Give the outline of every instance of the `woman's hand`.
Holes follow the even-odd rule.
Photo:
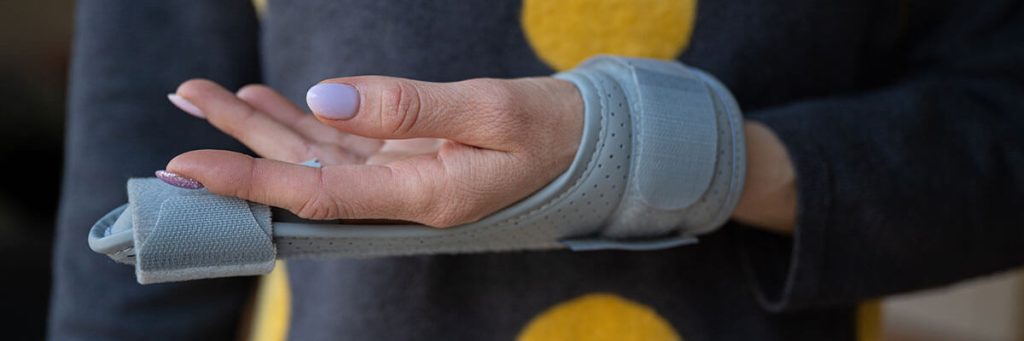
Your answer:
[[[583,104],[573,84],[552,78],[529,78],[509,80],[479,79],[450,83],[433,83],[386,77],[352,77],[328,80],[312,88],[307,99],[316,115],[308,115],[269,87],[258,85],[246,86],[235,95],[207,80],[191,80],[181,85],[171,100],[187,111],[209,120],[214,126],[236,138],[266,159],[255,159],[240,153],[206,150],[184,153],[170,162],[167,170],[201,181],[210,191],[283,208],[310,219],[397,219],[444,227],[473,222],[525,197],[563,173],[573,159],[582,133]],[[796,207],[795,174],[784,146],[766,126],[747,121],[748,165],[745,188],[733,217],[752,226],[789,234],[795,225]],[[317,158],[325,167],[318,169],[297,164]]]
[[[531,194],[564,172],[574,157],[582,133],[583,105],[573,84],[552,78],[529,78],[508,80],[478,79],[452,83],[433,83],[386,77],[351,77],[328,80],[312,88],[307,99],[316,116],[308,115],[272,89],[258,85],[244,87],[236,95],[207,80],[191,80],[181,85],[172,101],[244,143],[265,160],[227,151],[203,150],[184,153],[168,163],[167,170],[199,181],[214,193],[233,196],[289,210],[302,217],[313,219],[401,219],[438,227],[454,226],[478,220]],[[321,169],[297,165],[314,157],[324,165]]]

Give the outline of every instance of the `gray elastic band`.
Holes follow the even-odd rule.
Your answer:
[[[116,261],[134,265],[138,282],[144,284],[204,278],[255,275],[267,273],[273,269],[276,254],[272,240],[270,211],[269,207],[234,198],[215,195],[203,190],[189,190],[168,185],[155,178],[128,180],[129,204],[114,210],[94,226],[89,236],[90,245],[94,250],[108,254]]]
[[[594,250],[606,249],[645,250],[671,247],[695,242],[695,235],[713,230],[723,224],[735,206],[745,171],[740,112],[728,91],[707,75],[673,62],[598,56],[572,71],[554,76],[572,82],[579,89],[585,106],[584,127],[577,155],[566,172],[529,197],[475,223],[444,229],[410,225],[342,225],[276,222],[271,230],[269,212],[264,206],[211,194],[203,190],[177,189],[153,179],[134,179],[129,182],[130,205],[118,215],[131,217],[134,239],[127,243],[122,219],[109,215],[98,222],[89,236],[92,249],[124,261],[133,253],[140,283],[262,273],[271,269],[275,252],[278,257],[363,257],[553,249]]]

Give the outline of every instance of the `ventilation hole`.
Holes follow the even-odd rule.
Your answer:
[[[593,188],[597,189],[595,188],[598,188],[598,186],[599,185],[595,184],[594,183]]]
[[[620,144],[619,147],[621,149],[624,147],[623,144]]]
[[[598,165],[598,168],[602,168],[603,166],[600,162]]]
[[[333,240],[332,242],[327,243],[331,246],[335,245],[334,244]]]
[[[581,193],[581,197],[585,197],[586,195],[586,193]],[[595,187],[596,189],[596,184]]]
[[[622,123],[620,123],[620,127],[624,127],[624,122]]]
[[[611,116],[614,117],[615,116],[615,112],[611,112]]]
[[[617,165],[616,168],[617,169],[621,169],[621,165]]]
[[[614,154],[610,154],[609,157],[610,159],[614,157]]]
[[[605,177],[605,179],[609,179],[610,177],[611,176],[606,174]]]
[[[291,242],[286,243],[289,245],[293,245],[293,243]]]
[[[615,133],[611,133],[611,136],[614,137],[617,135]]]

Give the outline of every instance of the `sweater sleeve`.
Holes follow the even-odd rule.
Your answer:
[[[127,201],[125,186],[128,177],[150,176],[174,156],[191,149],[210,148],[242,150],[241,146],[205,123],[174,108],[165,97],[181,82],[192,77],[207,77],[233,88],[259,79],[258,23],[249,0],[104,1],[84,0],[78,2],[68,102],[65,167],[54,257],[54,279],[50,311],[49,338],[55,340],[104,339],[166,339],[171,340],[232,339],[239,329],[239,320],[254,283],[252,278],[225,279],[146,286],[136,284],[132,267],[114,263],[107,257],[92,252],[85,241],[88,229],[101,215]]]
[[[896,81],[860,94],[808,100],[750,113],[747,117],[764,123],[785,143],[796,170],[799,207],[795,235],[791,238],[746,229],[739,231],[746,267],[761,301],[769,310],[780,311],[839,304],[849,304],[872,297],[940,285],[1024,265],[1024,43],[1024,1],[998,0],[981,3],[957,1],[916,1],[908,8],[906,44],[896,62],[904,72]]]

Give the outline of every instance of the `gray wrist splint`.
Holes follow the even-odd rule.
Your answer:
[[[135,267],[138,281],[143,284],[206,278],[265,274],[273,269],[275,258],[320,257],[362,257],[555,249],[590,250],[608,249],[647,250],[660,249],[695,242],[695,236],[712,231],[725,223],[733,211],[743,187],[746,154],[740,109],[726,88],[709,75],[675,62],[601,56],[554,77],[573,82],[581,93],[585,108],[583,136],[576,156],[568,170],[532,196],[477,222],[446,229],[412,225],[357,225],[272,221],[270,207],[199,190],[172,187],[155,178],[131,179],[128,183],[129,203],[110,212],[95,224],[89,234],[89,246],[95,251]]]

